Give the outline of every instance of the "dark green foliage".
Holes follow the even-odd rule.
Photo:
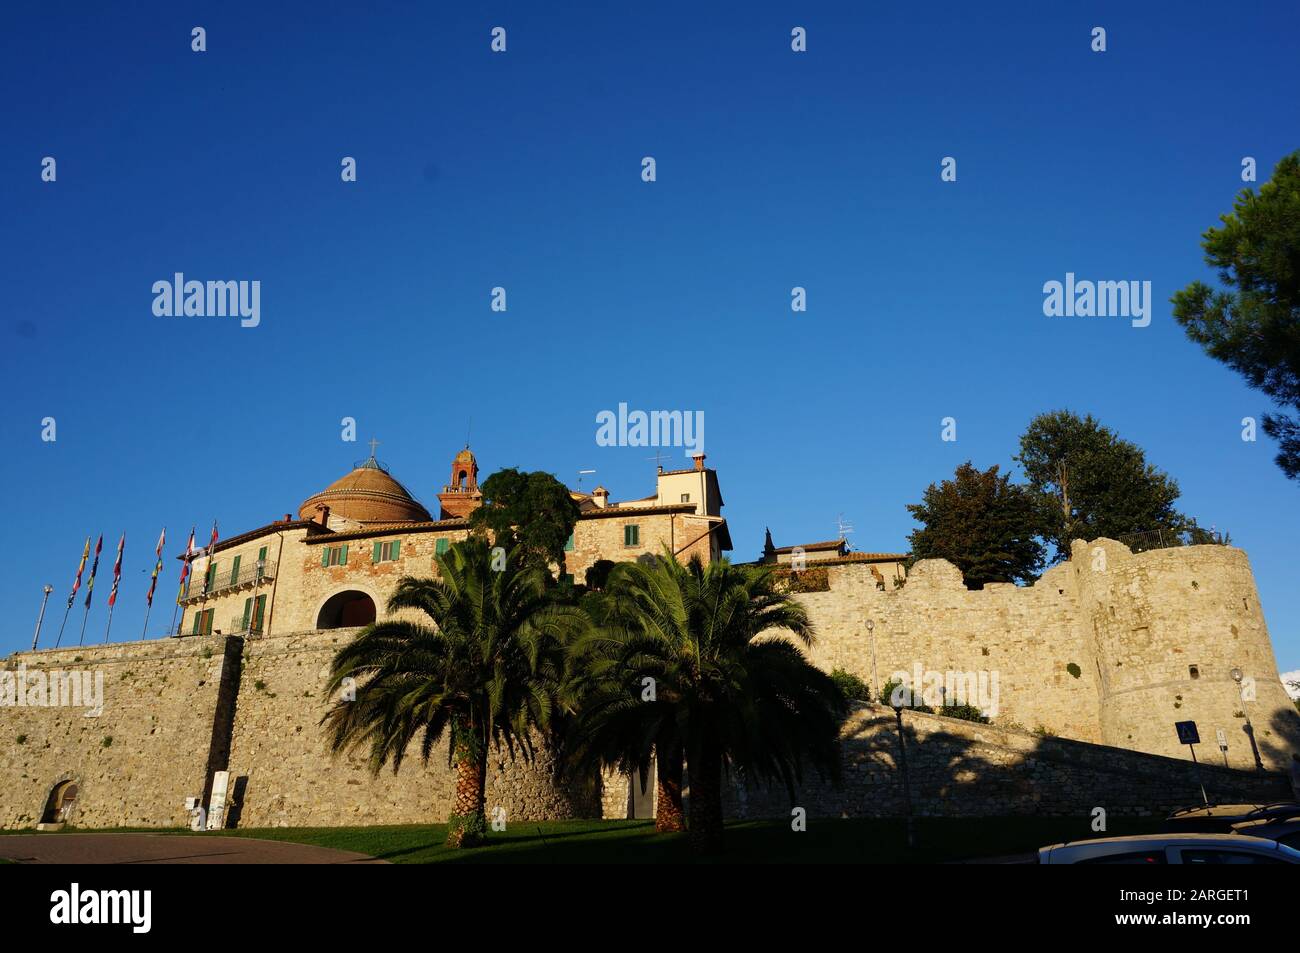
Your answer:
[[[1135,544],[1131,548],[1142,549],[1179,544],[1198,526],[1173,507],[1181,492],[1173,479],[1146,461],[1143,451],[1137,445],[1122,439],[1089,415],[1081,417],[1067,410],[1045,413],[1033,419],[1020,440],[1020,454],[1015,458],[1022,467],[1037,509],[1040,536],[1054,547],[1053,560],[1069,558],[1071,540],[1105,537]]]
[[[1300,420],[1292,414],[1300,408],[1300,151],[1282,158],[1270,179],[1256,191],[1245,189],[1237,195],[1232,212],[1221,217],[1222,227],[1208,229],[1203,235],[1204,261],[1216,270],[1225,289],[1216,291],[1200,280],[1173,295],[1173,314],[1190,339],[1201,345],[1209,356],[1238,372],[1250,386],[1263,392],[1288,413],[1265,414],[1262,429],[1280,443],[1276,463],[1290,479],[1300,478]]]
[[[579,510],[568,489],[550,474],[543,472],[523,472],[510,468],[494,472],[481,486],[484,504],[472,512],[469,518],[472,529],[489,532],[498,545],[519,548],[524,566],[540,568],[563,565],[565,545],[577,522]]]
[[[960,568],[968,588],[977,589],[990,582],[1029,582],[1035,579],[1044,562],[1043,545],[1035,538],[1040,523],[1033,500],[1023,487],[1011,484],[1007,475],[999,475],[997,465],[981,473],[968,462],[958,467],[953,478],[927,488],[921,503],[906,507],[922,526],[911,534],[912,559],[943,558]]]
[[[846,699],[867,701],[871,700],[870,688],[863,680],[841,668],[835,668],[830,676]]]
[[[645,766],[656,748],[681,750],[691,771],[691,839],[702,852],[720,850],[722,833],[721,770],[740,770],[747,778],[784,784],[792,796],[806,763],[835,779],[839,771],[838,729],[846,711],[844,698],[832,678],[808,663],[796,642],[811,646],[814,632],[802,605],[773,591],[770,569],[735,566],[724,560],[705,565],[697,558],[682,566],[666,551],[649,563],[621,563],[612,571],[604,592],[590,595],[583,603],[597,625],[573,648],[570,685],[577,717],[567,753],[578,765],[617,764],[626,770]]]

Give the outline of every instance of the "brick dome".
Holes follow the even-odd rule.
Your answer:
[[[317,505],[328,506],[332,515],[363,523],[426,522],[432,520],[428,511],[372,457],[323,490],[304,501],[298,515],[303,519],[315,519]]]

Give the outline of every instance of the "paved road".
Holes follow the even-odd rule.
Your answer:
[[[134,833],[95,833],[79,834],[45,833],[41,834],[0,836],[0,856],[21,863],[52,864],[314,864],[387,863],[365,854],[292,843],[230,836]]]

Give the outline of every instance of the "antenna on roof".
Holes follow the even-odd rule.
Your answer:
[[[656,462],[658,470],[662,471],[662,459],[664,455],[662,449],[658,449],[653,457],[649,457],[643,458],[649,460],[654,459]]]
[[[584,475],[596,473],[596,469],[583,469],[578,471],[578,476],[577,491],[581,494],[582,480]]]
[[[845,521],[841,512],[837,518],[838,540],[845,541],[846,536],[854,531],[851,523]]]

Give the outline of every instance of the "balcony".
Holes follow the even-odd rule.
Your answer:
[[[242,566],[236,575],[227,569],[223,571],[219,567],[214,579],[209,584],[205,579],[197,580],[191,575],[185,592],[179,600],[179,605],[186,606],[225,594],[241,590],[254,588],[275,578],[277,566],[274,562],[267,561],[244,568]]]
[[[242,613],[232,617],[229,628],[225,630],[223,634],[232,635],[244,635],[250,638],[257,638],[261,636],[263,628],[262,623],[253,618],[245,619]]]

